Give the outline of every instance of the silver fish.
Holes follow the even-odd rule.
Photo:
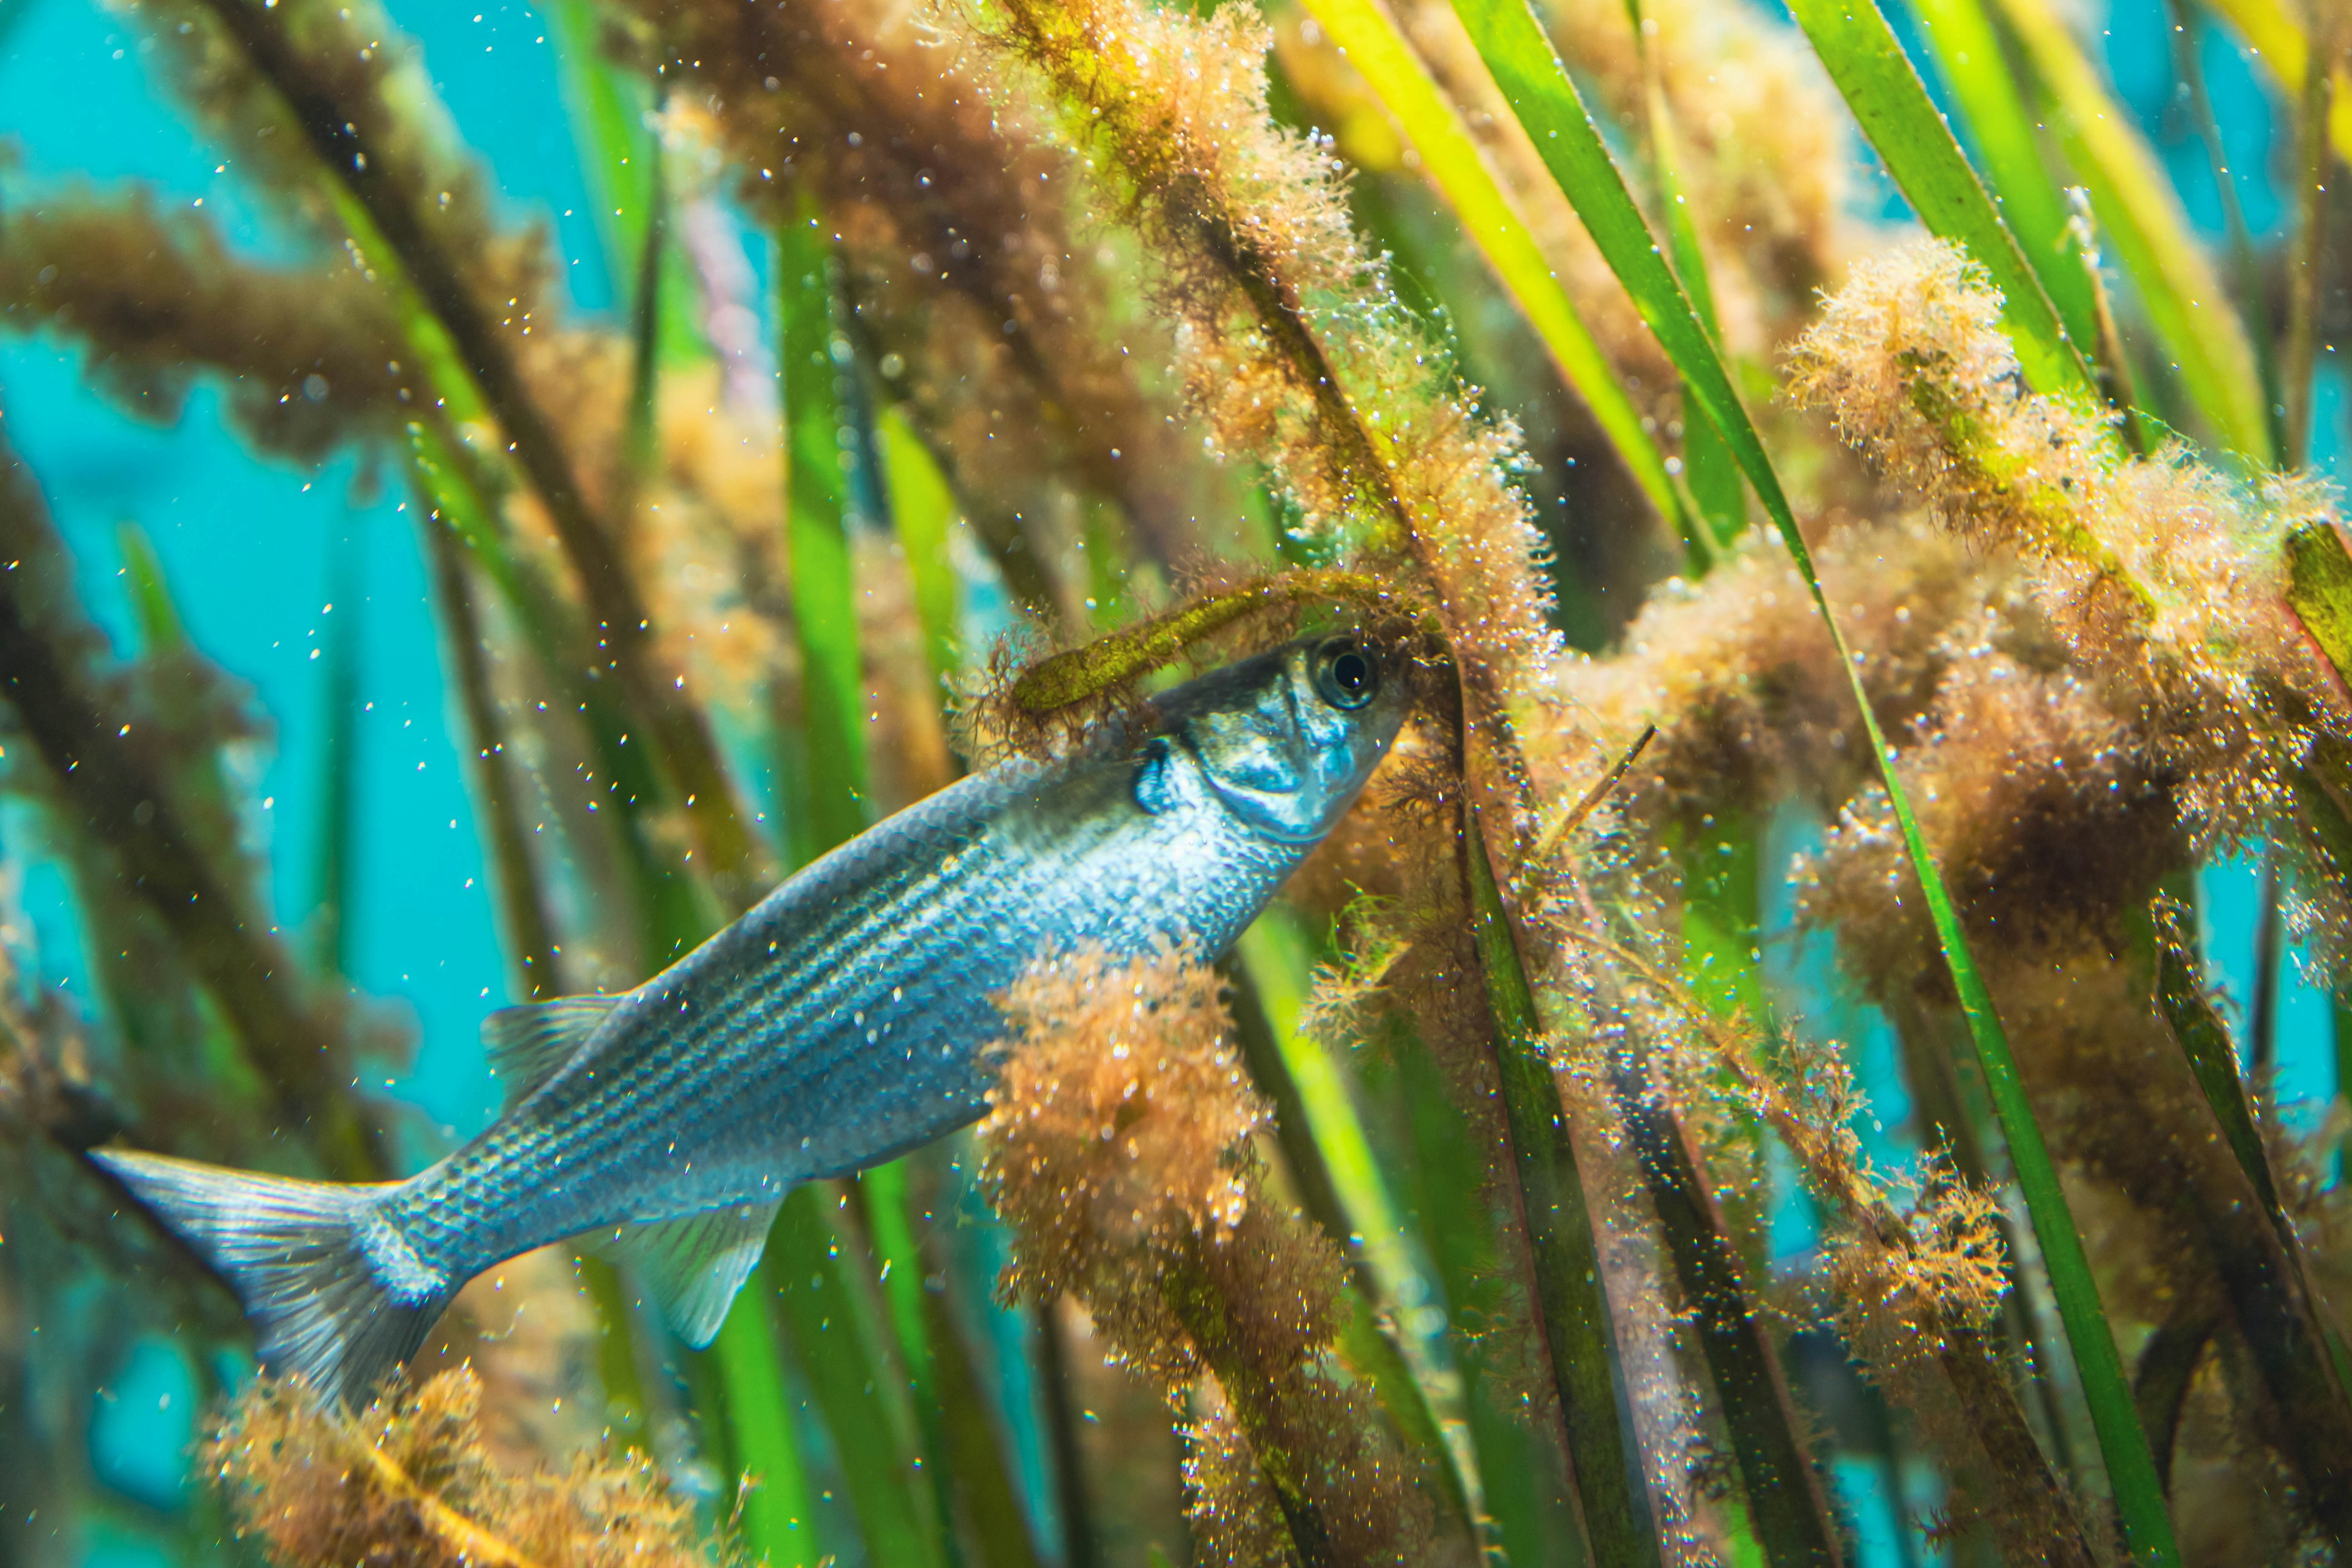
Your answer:
[[[1088,944],[1125,957],[1178,943],[1212,955],[1228,947],[1348,808],[1399,731],[1406,705],[1402,672],[1369,642],[1341,636],[1296,643],[1213,672],[1163,694],[1139,742],[1114,724],[1060,761],[1016,760],[961,781],[814,861],[712,940],[634,991],[506,1008],[485,1020],[484,1041],[508,1091],[508,1109],[483,1134],[409,1181],[372,1185],[310,1183],[119,1151],[91,1155],[213,1265],[244,1303],[266,1363],[334,1401],[363,1394],[414,1350],[465,1281],[520,1252],[578,1236],[629,1262],[683,1341],[707,1345],[759,1258],[777,1207],[794,1184],[866,1168],[978,1117],[992,1076],[985,1049],[1003,1031],[994,998],[1035,961]]]

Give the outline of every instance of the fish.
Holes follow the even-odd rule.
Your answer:
[[[412,1354],[467,1280],[526,1250],[571,1238],[627,1264],[682,1342],[711,1343],[793,1186],[875,1165],[971,1121],[985,1111],[1003,992],[1033,965],[1083,948],[1126,959],[1181,947],[1211,957],[1227,949],[1351,805],[1399,731],[1409,707],[1403,656],[1370,637],[1343,633],[1298,640],[1199,676],[1100,724],[1057,758],[1017,757],[962,779],[813,861],[710,940],[633,991],[508,1006],[484,1020],[484,1047],[506,1092],[503,1112],[479,1135],[406,1181],[352,1184],[298,1180],[115,1149],[89,1156],[220,1275],[246,1310],[263,1364],[333,1405],[362,1398]]]

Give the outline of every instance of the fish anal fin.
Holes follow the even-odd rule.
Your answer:
[[[575,1056],[587,1037],[621,998],[590,994],[508,1007],[490,1013],[482,1023],[482,1037],[490,1069],[500,1081],[504,1110],[511,1110],[551,1079]]]
[[[760,1262],[766,1238],[782,1202],[780,1198],[702,1211],[659,1222],[626,1224],[595,1240],[596,1250],[635,1268],[641,1283],[677,1336],[693,1349],[706,1348],[716,1336],[735,1296]]]

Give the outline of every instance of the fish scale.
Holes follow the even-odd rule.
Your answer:
[[[1034,964],[1084,948],[1124,958],[1177,946],[1212,956],[1230,944],[1349,805],[1402,721],[1402,687],[1368,646],[1346,637],[1297,643],[1209,674],[1156,699],[1148,724],[1106,726],[1066,758],[1013,762],[961,782],[821,858],[726,930],[627,995],[509,1008],[484,1027],[512,1102],[486,1132],[409,1181],[366,1187],[303,1183],[112,1151],[93,1155],[215,1266],[254,1318],[265,1360],[336,1398],[362,1394],[415,1347],[463,1281],[520,1252],[572,1236],[617,1246],[688,1343],[706,1343],[758,1255],[775,1205],[795,1183],[867,1167],[971,1121],[984,1109],[1002,992]]]

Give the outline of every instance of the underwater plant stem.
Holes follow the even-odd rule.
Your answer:
[[[1034,1301],[1031,1310],[1038,1339],[1043,1406],[1063,1543],[1064,1568],[1100,1568],[1101,1561],[1083,1449],[1078,1434],[1079,1413],[1074,1394],[1071,1348],[1060,1320],[1059,1298]]]
[[[793,825],[795,860],[803,863],[866,826],[865,692],[848,535],[848,481],[841,462],[844,414],[840,395],[835,319],[835,260],[814,195],[804,184],[778,219],[777,279],[784,405],[790,592],[802,666],[801,696],[806,740],[807,791],[801,820]]]
[[[490,678],[487,646],[454,526],[439,517],[419,481],[418,510],[433,577],[435,600],[451,656],[467,745],[471,786],[495,866],[494,883],[518,993],[526,1000],[543,1000],[569,990],[520,813],[518,788]],[[608,1443],[616,1452],[643,1446],[648,1437],[646,1397],[639,1367],[629,1297],[613,1264],[590,1253],[577,1253],[574,1269],[598,1319],[597,1365],[605,1398]]]
[[[658,455],[658,404],[662,331],[669,223],[669,197],[661,137],[649,137],[643,154],[648,167],[645,226],[636,264],[630,320],[631,384],[615,511],[625,515],[654,472]]]
[[[2175,1447],[2181,1415],[2196,1373],[2221,1323],[2220,1314],[2200,1296],[2189,1295],[2176,1300],[2165,1321],[2158,1323],[2144,1343],[2135,1371],[2134,1392],[2144,1427],[2148,1431],[2159,1477],[2169,1494]]]
[[[1998,213],[2014,235],[2016,250],[2047,291],[2067,340],[2081,349],[2095,342],[2095,307],[2082,269],[2071,264],[2074,248],[2064,238],[2070,215],[2059,181],[2053,178],[2036,138],[2035,118],[2029,110],[1997,32],[1979,0],[1914,0],[1913,8],[1944,80],[1952,94],[1998,203]],[[1982,247],[1959,230],[1929,219],[1933,232],[1968,246],[1970,254],[1983,259]],[[1865,120],[1874,143],[1887,131]],[[1853,74],[1857,67],[1850,61],[1832,68]],[[1904,177],[1906,192],[1918,174]],[[1957,181],[1958,170],[1952,170],[1947,183]]]
[[[1276,1142],[1295,1195],[1305,1214],[1341,1253],[1355,1261],[1354,1226],[1341,1201],[1296,1078],[1285,1059],[1282,1046],[1248,963],[1231,954],[1216,965],[1231,992],[1230,1007],[1237,1047],[1255,1086],[1273,1107]],[[1359,1260],[1354,1269],[1360,1284],[1370,1284]]]
[[[2201,43],[2207,16],[2200,0],[2166,0],[2176,76],[2188,91],[2191,118],[2207,155],[2209,169],[2220,197],[2238,306],[2249,327],[2267,406],[2273,411],[2273,438],[2282,452],[2289,450],[2278,421],[2283,415],[2277,348],[2262,268],[2228,158],[2202,64]]]
[[[2254,355],[2244,327],[2202,244],[2195,237],[2170,179],[2126,111],[2115,101],[2065,23],[2043,0],[1987,0],[2018,45],[2049,125],[2075,175],[2089,192],[2102,228],[2140,299],[2154,333],[2179,371],[2180,386],[2221,440],[2259,465],[2277,460]]]
[[[1500,1298],[1526,1298],[1525,1275],[1517,1258],[1518,1226],[1505,1236],[1496,1198],[1506,1190],[1486,1181],[1486,1150],[1477,1147],[1433,1051],[1416,1030],[1402,1026],[1392,1048],[1398,1069],[1397,1091],[1411,1148],[1412,1197],[1449,1311],[1458,1320],[1512,1310]],[[1484,1502],[1486,1540],[1516,1564],[1580,1566],[1590,1561],[1572,1501],[1559,1429],[1536,1417],[1492,1336],[1464,1336],[1455,1347],[1465,1415],[1470,1432]]]
[[[522,828],[520,796],[491,681],[486,641],[453,526],[434,516],[430,497],[419,496],[421,525],[432,571],[436,600],[446,632],[468,742],[468,769],[496,868],[496,887],[508,947],[519,967],[524,1000],[542,1000],[562,993],[552,921],[541,895],[539,872]]]
[[[2002,1270],[2006,1284],[2000,1318],[1988,1326],[1987,1338],[1995,1358],[2011,1371],[2012,1384],[2020,1402],[2033,1400],[2054,1468],[2074,1483],[2078,1473],[2065,1401],[2057,1379],[2037,1370],[2054,1366],[2048,1326],[2026,1279],[2012,1220],[2003,1208],[1992,1221],[2002,1248]],[[1948,1162],[1963,1180],[1981,1191],[1995,1185],[1985,1158],[1976,1108],[1965,1101],[1958,1077],[1956,1052],[1946,1040],[1929,1037],[1931,1022],[1916,1004],[1899,1009],[1894,1021],[1906,1067],[1906,1080],[1919,1103],[1929,1149]]]
[[[915,1456],[902,1439],[871,1333],[876,1331],[862,1293],[852,1285],[842,1264],[843,1245],[827,1211],[837,1206],[829,1186],[803,1184],[786,1197],[771,1236],[773,1285],[761,1304],[777,1311],[786,1331],[784,1336],[836,1447],[857,1528],[874,1561],[905,1568],[939,1568],[941,1524],[915,1484]],[[780,1383],[767,1396],[781,1399]]]
[[[2290,473],[2305,467],[2308,458],[2315,397],[2315,368],[2322,264],[2326,237],[2326,184],[2334,157],[2327,132],[2341,27],[2322,6],[2320,25],[2313,29],[2294,121],[2297,164],[2296,226],[2287,258],[2287,318],[2278,372],[2280,396],[2284,405],[2283,445],[2278,453],[2280,467]]]
[[[310,941],[313,963],[329,973],[348,973],[348,923],[352,875],[352,849],[358,763],[358,662],[364,603],[358,565],[361,544],[354,527],[349,523],[333,546],[329,607],[342,611],[327,627],[322,702],[324,740],[320,768],[322,807],[317,838]]]
[[[564,653],[583,640],[553,591],[531,563],[516,556],[493,500],[489,480],[466,447],[448,438],[437,419],[412,424],[411,474],[427,524],[443,525],[497,589],[541,673],[578,715],[594,753],[594,774],[608,781],[607,795],[619,809],[605,815],[613,843],[629,879],[644,965],[656,968],[697,943],[718,925],[719,899],[696,878],[690,858],[682,865],[657,845],[647,818],[664,797],[648,747],[630,747],[623,701],[611,684],[588,678],[583,661]],[[535,971],[519,994],[541,999],[565,988],[536,973],[559,952],[543,902],[535,920],[527,912],[507,932]],[[513,856],[521,840],[518,795],[515,839],[499,853],[501,871],[522,879],[532,858],[527,850]],[[505,761],[501,746],[493,742],[484,761]],[[481,652],[479,637],[456,649],[462,660],[469,646]],[[478,688],[487,701],[490,690],[486,666]],[[472,616],[470,597],[461,608]]]
[[[596,1365],[604,1397],[607,1446],[616,1453],[646,1447],[650,1436],[647,1399],[638,1360],[630,1293],[612,1263],[587,1252],[574,1255],[575,1273],[597,1319]]]
[[[1454,0],[1481,53],[1601,250],[1732,448],[1803,581],[1849,685],[1976,1048],[2046,1261],[2120,1510],[2129,1550],[2151,1568],[2179,1562],[2171,1526],[2090,1266],[1988,987],[1974,961],[1956,908],[1927,845],[1852,649],[1822,585],[1780,479],[1716,352],[1644,224],[1591,117],[1534,16],[1520,0]],[[1800,13],[1827,9],[1805,0]]]
[[[866,826],[865,682],[849,540],[851,486],[842,456],[846,413],[839,384],[848,341],[835,328],[836,271],[830,236],[812,190],[803,182],[779,216],[777,268],[791,603],[801,659],[799,748],[805,784],[788,828],[793,863],[804,866]],[[879,1344],[869,1342],[867,1318],[841,1263],[837,1229],[821,1204],[824,1190],[804,1185],[788,1195],[769,1237],[787,1337],[837,1447],[860,1531],[876,1560],[916,1568],[939,1563],[950,1516],[945,1491],[917,1488],[919,1426],[940,1438],[932,1400],[918,1416],[885,1389]],[[911,1253],[900,1184],[876,1239]],[[928,1374],[933,1349],[919,1317],[891,1325],[910,1337],[908,1361]],[[947,1458],[934,1441],[934,1464]]]
[[[733,1466],[744,1479],[740,1501],[741,1534],[751,1552],[772,1568],[809,1568],[822,1560],[803,1468],[784,1405],[783,1371],[770,1309],[776,1296],[772,1258],[757,1269],[735,1300],[712,1347],[712,1361],[724,1391],[724,1415]]]
[[[1681,169],[1680,143],[1664,83],[1663,66],[1640,0],[1626,0],[1643,83],[1649,159],[1657,205],[1666,231],[1674,266],[1704,329],[1712,337],[1720,337],[1714,291]],[[1684,479],[1692,504],[1707,524],[1693,567],[1700,576],[1717,563],[1720,549],[1737,537],[1745,522],[1743,481],[1727,447],[1710,421],[1703,417],[1683,420]],[[1686,387],[1685,402],[1695,401]]]
[[[955,498],[940,466],[898,409],[885,406],[876,416],[875,426],[891,525],[898,537],[914,588],[915,605],[933,673],[941,691],[948,689],[961,668],[960,622],[961,583],[951,557],[950,531],[958,517]]]
[[[2153,906],[2156,1005],[2189,1066],[2218,1127],[2226,1157],[2209,1143],[2185,1140],[2181,1184],[2183,1216],[2204,1236],[2221,1289],[2276,1407],[2285,1453],[2303,1475],[2308,1507],[2339,1545],[2352,1539],[2352,1480],[2345,1475],[2342,1456],[2352,1455],[2352,1407],[2323,1310],[2316,1300],[2294,1226],[2284,1209],[2225,1026],[2204,992],[2186,910],[2162,899]],[[2248,1224],[2249,1209],[2261,1210],[2263,1224]]]
[[[2014,506],[2030,513],[2035,521],[2036,543],[2053,554],[2067,555],[2127,596],[2138,614],[2153,616],[2157,605],[2149,592],[2106,543],[2082,523],[2080,504],[2053,479],[2044,478],[2030,455],[2010,451],[1961,397],[1931,373],[1931,365],[1907,353],[1902,362],[1910,373],[1907,389],[1910,405],[1933,428],[1965,483],[1996,506]]]
[[[1284,605],[1323,600],[1344,602],[1364,610],[1424,616],[1425,612],[1391,584],[1368,573],[1325,569],[1295,569],[1267,575],[1128,625],[1076,648],[1051,655],[1024,672],[1012,686],[1012,700],[1024,713],[1043,714],[1064,709],[1149,674],[1181,658],[1194,644],[1251,616]]]
[[[372,1442],[338,1416],[331,1416],[335,1432],[344,1439],[344,1450],[383,1489],[409,1509],[432,1534],[441,1537],[460,1563],[480,1564],[484,1568],[541,1568],[538,1562],[501,1537],[467,1518],[413,1476],[377,1443]]]
[[[2127,1544],[2135,1559],[2152,1567],[2179,1563],[2163,1496],[2083,1244],[1988,991],[1972,963],[1954,963],[1961,1006],[1971,1026],[1979,1068],[2009,1148],[2012,1171],[2026,1202],[2122,1518]],[[1928,897],[1939,935],[1948,953],[1966,953],[1957,913],[1938,880]],[[1915,866],[1926,867],[1928,853],[1907,802],[1898,799],[1898,810]],[[1872,742],[1884,754],[1887,744],[1871,719]]]
[[[922,1448],[917,1465],[929,1474],[944,1568],[957,1568],[965,1559],[952,1527],[960,1497],[984,1568],[1036,1568],[1040,1559],[1002,1452],[1003,1445],[945,1291],[927,1285],[927,1268],[916,1230],[909,1163],[904,1159],[868,1168],[852,1184],[850,1214],[861,1223],[873,1256],[881,1261],[880,1287],[903,1363]]]
[[[2061,1485],[2045,1460],[2015,1392],[2000,1369],[2005,1361],[1969,1321],[1955,1316],[1940,1297],[1924,1293],[1917,1301],[1927,1319],[1925,1337],[1955,1396],[1954,1404],[2007,1492],[2007,1505],[2027,1510],[2055,1531],[2047,1543],[2053,1562],[2086,1568],[2095,1561],[2074,1512],[2068,1488]],[[1591,931],[1562,927],[1565,937],[1605,955],[1671,1002],[1714,1044],[1714,1058],[1769,1119],[1801,1167],[1808,1190],[1840,1215],[1862,1239],[1895,1258],[1915,1257],[1917,1246],[1903,1217],[1841,1155],[1831,1153],[1748,1056],[1746,1047],[1701,1001],[1643,957]]]
[[[990,1412],[962,1331],[945,1290],[919,1289],[923,1325],[941,1403],[947,1464],[977,1542],[982,1568],[1035,1568],[1042,1560],[1004,1458],[1007,1445]],[[1069,1517],[1065,1513],[1065,1568],[1089,1568],[1092,1559],[1070,1545]]]
[[[1302,1208],[1350,1265],[1353,1311],[1340,1343],[1344,1361],[1369,1381],[1398,1431],[1436,1471],[1448,1527],[1469,1532],[1479,1510],[1472,1492],[1476,1471],[1460,1420],[1441,1424],[1432,1400],[1442,1372],[1426,1343],[1402,1321],[1384,1327],[1377,1309],[1397,1307],[1402,1285],[1421,1283],[1402,1240],[1402,1228],[1343,1081],[1320,1044],[1275,1018],[1256,980],[1259,970],[1275,966],[1280,949],[1262,916],[1219,969],[1234,986],[1231,1010],[1236,1039],[1255,1084],[1275,1107],[1277,1141]]]
[[[108,710],[67,648],[80,641],[72,606],[27,602],[59,551],[32,475],[14,451],[0,446],[0,686],[52,774],[61,814],[119,858],[123,881],[148,902],[243,1042],[289,1123],[303,1130],[328,1171],[343,1181],[383,1180],[391,1166],[383,1131],[352,1094],[348,1040],[323,988],[307,982],[296,959],[248,893],[219,874],[181,826],[172,799],[142,755],[131,724]]]
[[[2012,1387],[1997,1365],[1997,1360],[1975,1328],[1946,1320],[1936,1353],[1952,1394],[1954,1405],[1965,1417],[1988,1462],[2015,1500],[2033,1509],[2052,1529],[2046,1546],[2051,1568],[2093,1568],[2099,1563],[2079,1524],[2072,1499],[2051,1470]]]
[[[2282,546],[2286,570],[2285,597],[2292,610],[2338,678],[2352,686],[2352,557],[2336,525],[2322,515],[2308,520],[2289,529]],[[2346,811],[2340,798],[2352,772],[2338,765],[2332,779],[2321,771],[2321,759],[2316,757],[2297,775],[2296,791],[2334,825],[2346,826]],[[2352,852],[2352,843],[2330,847]],[[2347,827],[2346,837],[2352,840],[2352,827]]]
[[[2095,220],[2086,202],[2081,205],[2068,238],[2075,267],[2087,280],[2095,321],[2094,362],[2102,393],[2108,405],[2116,411],[2125,445],[2135,457],[2146,458],[2156,447],[2149,433],[2149,422],[2141,412],[2138,391],[2111,292],[2102,273],[2100,255],[2095,243]]]
[[[890,1321],[920,1438],[917,1467],[928,1470],[938,1516],[943,1524],[953,1518],[954,1471],[949,1458],[937,1363],[923,1310],[923,1269],[908,1214],[908,1179],[904,1160],[895,1160],[861,1171],[846,1185],[851,1203],[845,1212],[862,1230],[868,1253],[880,1263],[877,1282]],[[952,1563],[958,1556],[952,1533],[942,1533],[942,1544]]]
[[[2277,847],[2270,846],[2264,855],[2253,954],[2254,976],[2248,1016],[2248,1047],[2245,1075],[2252,1095],[2268,1097],[2276,1064],[2280,970],[2284,941],[2282,879]],[[2266,1195],[2274,1204],[2275,1194]]]
[[[1832,1565],[1843,1560],[1811,1460],[1797,1433],[1797,1421],[1774,1347],[1756,1310],[1711,1191],[1697,1168],[1684,1129],[1672,1110],[1620,1060],[1612,1081],[1685,1299],[1719,1397],[1759,1544],[1774,1568],[1786,1564]]]
[[[1578,315],[1570,296],[1508,197],[1489,171],[1455,106],[1446,99],[1387,11],[1371,0],[1303,0],[1307,10],[1402,126],[1427,175],[1548,352],[1563,382],[1580,396],[1651,504],[1688,537],[1694,526],[1662,453],[1620,378]]]
[[[1298,1385],[1304,1370],[1296,1363],[1267,1365],[1253,1354],[1232,1318],[1227,1297],[1200,1237],[1189,1234],[1163,1253],[1162,1297],[1215,1377],[1258,1466],[1274,1494],[1291,1543],[1295,1568],[1344,1568],[1333,1545],[1331,1527],[1307,1483],[1307,1457],[1293,1445],[1284,1412],[1305,1405]]]
[[[1538,1302],[1592,1561],[1602,1568],[1633,1568],[1663,1561],[1641,1454],[1622,1383],[1622,1372],[1598,1243],[1559,1088],[1540,1046],[1534,1000],[1490,864],[1475,807],[1465,805],[1461,850],[1494,1031],[1496,1062],[1535,1271]]]
[[[1756,1310],[1738,1250],[1678,1113],[1653,1076],[1654,1051],[1637,1019],[1619,1004],[1610,1005],[1612,1032],[1631,1045],[1610,1051],[1609,1082],[1654,1210],[1681,1293],[1712,1377],[1746,1494],[1751,1528],[1769,1563],[1835,1564],[1843,1557],[1772,1341]],[[1715,934],[1709,1001],[1727,1014],[1765,1004],[1755,951],[1755,846],[1743,823],[1718,824],[1726,838],[1708,835],[1684,854],[1685,927]],[[1698,863],[1736,837],[1745,846],[1718,886],[1718,900],[1703,898]],[[1585,912],[1596,935],[1608,928],[1599,909],[1586,900]]]
[[[685,808],[707,869],[730,904],[747,908],[768,869],[735,805],[733,788],[701,708],[677,699],[683,678],[667,668],[652,637],[650,615],[606,525],[592,510],[555,422],[533,396],[511,346],[465,279],[461,265],[407,202],[384,152],[367,143],[348,115],[304,68],[280,14],[255,0],[204,0],[257,70],[280,95],[319,161],[343,188],[374,234],[357,237],[377,265],[396,269],[446,338],[461,368],[505,435],[514,460],[540,497],[597,625],[599,660],[617,676],[637,722],[653,737]]]

